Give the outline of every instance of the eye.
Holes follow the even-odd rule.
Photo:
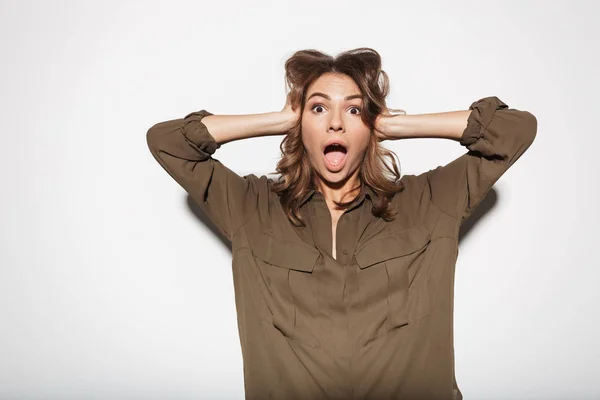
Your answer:
[[[319,107],[323,108],[324,107],[320,104],[316,104],[310,109],[314,111],[315,109],[315,108]]]
[[[355,109],[356,109],[358,113],[353,113],[353,115],[359,115],[361,111],[361,108],[357,106],[354,106],[350,108],[350,110]],[[319,107],[323,108],[323,105],[318,103],[314,105],[313,105],[311,109],[313,111],[315,111],[316,108]]]

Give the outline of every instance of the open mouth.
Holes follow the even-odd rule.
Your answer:
[[[324,154],[325,161],[327,166],[330,171],[336,172],[342,169],[344,165],[346,160],[347,150],[345,146],[339,143],[333,143],[325,147]]]

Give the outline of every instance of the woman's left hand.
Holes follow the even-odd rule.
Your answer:
[[[387,129],[388,123],[390,118],[394,117],[394,115],[390,114],[388,110],[384,109],[376,118],[375,125],[375,134],[379,142],[387,140],[395,139],[392,137],[387,135]]]

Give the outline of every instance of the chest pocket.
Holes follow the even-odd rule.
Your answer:
[[[263,288],[263,297],[272,316],[272,324],[287,338],[314,347],[320,347],[320,331],[312,314],[318,309],[317,293],[312,272],[321,254],[317,249],[301,241],[287,241],[263,232],[250,239],[252,243],[252,251],[257,261],[257,266],[262,278]]]
[[[416,225],[406,229],[370,239],[358,248],[355,253],[356,262],[359,268],[359,296],[361,303],[357,317],[360,328],[357,340],[361,346],[366,346],[369,342],[430,314],[432,303],[428,289],[428,280],[423,256],[431,239],[431,233],[422,225]]]

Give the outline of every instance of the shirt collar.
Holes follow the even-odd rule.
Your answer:
[[[374,190],[368,185],[364,185],[364,190],[357,198],[355,203],[358,204],[367,196],[372,202],[379,197]],[[300,201],[299,206],[300,207],[306,202],[317,192],[316,189],[311,189],[302,196]]]

